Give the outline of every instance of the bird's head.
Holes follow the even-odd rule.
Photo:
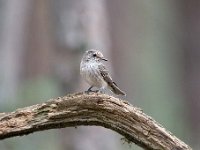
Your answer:
[[[98,50],[90,49],[92,50],[87,50],[84,55],[83,58],[85,61],[94,61],[98,62],[103,61],[108,61],[108,60],[104,58],[103,54],[99,51]]]

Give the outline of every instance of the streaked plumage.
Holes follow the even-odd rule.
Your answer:
[[[110,76],[108,71],[102,61],[107,61],[103,56],[103,55],[100,51],[96,50],[87,50],[83,56],[80,66],[80,73],[82,76],[91,87],[87,90],[90,91],[92,87],[96,87],[99,88],[100,91],[102,91],[107,87],[114,93],[118,95],[121,94],[121,95],[125,95],[125,93],[119,89],[115,82],[113,82],[111,77]]]

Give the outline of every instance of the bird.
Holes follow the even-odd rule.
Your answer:
[[[120,89],[117,85],[112,79],[110,75],[108,70],[107,70],[105,65],[103,63],[104,61],[108,61],[99,50],[91,49],[89,50],[87,50],[83,55],[80,65],[80,73],[83,78],[90,86],[86,92],[97,92],[104,93],[106,88],[109,88],[114,94],[119,95],[126,95],[126,93]],[[99,89],[96,91],[92,91],[92,88],[95,87]]]

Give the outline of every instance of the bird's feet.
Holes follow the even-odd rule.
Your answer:
[[[93,86],[92,86],[86,91],[84,92],[88,94],[90,93],[94,93],[105,94],[105,88],[101,88],[98,90],[92,90]]]
[[[87,94],[92,93],[96,93],[100,90],[90,90],[88,91],[88,90],[84,92]]]
[[[98,90],[93,91],[92,88],[94,87],[92,86],[86,91],[84,92],[88,94],[93,92],[94,93],[98,92]]]

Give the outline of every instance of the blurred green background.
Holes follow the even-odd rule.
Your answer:
[[[81,57],[85,50],[92,48],[101,50],[106,58],[110,60],[107,64],[114,80],[118,83],[119,87],[128,93],[126,99],[135,106],[142,108],[144,112],[151,116],[157,121],[179,138],[188,144],[194,149],[200,149],[200,63],[200,1],[196,0],[191,1],[185,0],[123,0],[47,0],[0,0],[0,112],[6,112],[13,111],[18,108],[44,102],[49,99],[69,93],[77,92],[86,90],[89,86],[80,78],[79,71],[79,66]],[[26,136],[7,139],[0,142],[0,150],[33,150],[37,149],[44,150],[92,150],[113,149],[117,150],[140,149],[138,146],[125,144],[119,139],[122,137],[113,131],[99,127],[78,127],[77,129],[71,128],[44,131],[31,134]]]

